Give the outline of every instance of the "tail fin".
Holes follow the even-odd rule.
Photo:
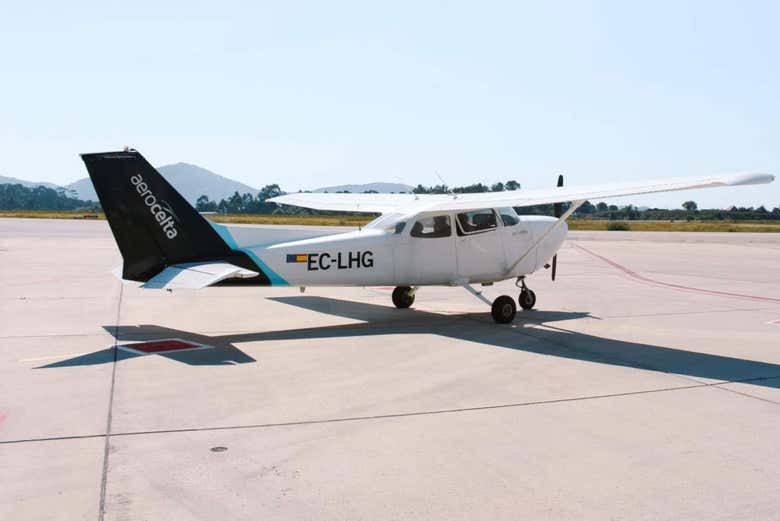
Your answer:
[[[245,253],[231,249],[208,222],[136,151],[131,151],[87,154],[81,156],[85,164],[124,261],[122,277],[129,280],[146,281],[170,265],[186,263],[220,260],[261,273],[260,278],[266,279],[254,283],[267,283],[267,278],[248,257]]]

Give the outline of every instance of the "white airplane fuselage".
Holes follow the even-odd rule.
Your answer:
[[[455,224],[447,237],[414,237],[413,216],[401,231],[368,226],[356,231],[334,234],[324,231],[295,231],[305,237],[280,243],[269,235],[275,232],[251,227],[213,225],[234,247],[248,254],[270,277],[273,285],[312,286],[349,286],[380,285],[406,286],[449,285],[468,283],[489,283],[532,273],[543,267],[559,249],[566,238],[567,228],[564,222],[546,236],[534,249],[530,248],[557,220],[551,217],[539,216],[517,216],[518,221],[508,226],[498,218],[493,228],[467,235]],[[451,213],[450,220],[455,223],[457,213]],[[284,230],[284,235],[289,237],[290,231]],[[521,256],[521,261],[512,267]]]

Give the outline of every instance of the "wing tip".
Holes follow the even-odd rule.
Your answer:
[[[752,185],[767,184],[772,182],[775,180],[775,176],[767,173],[747,172],[743,173],[735,174],[723,178],[722,181],[725,185],[731,186]]]

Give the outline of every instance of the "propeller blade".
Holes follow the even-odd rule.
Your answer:
[[[562,203],[554,203],[554,215],[556,218],[560,218],[563,212],[562,211],[563,207]],[[557,185],[557,187],[563,187],[564,179],[563,181],[563,176],[562,174],[558,176]]]
[[[557,252],[552,259],[552,264],[551,275],[552,281],[555,281],[557,268]],[[562,214],[562,203],[554,203],[554,214],[556,218],[560,218]],[[557,187],[563,187],[564,183],[564,179],[562,174],[559,174],[557,182]]]

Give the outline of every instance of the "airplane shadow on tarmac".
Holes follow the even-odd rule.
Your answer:
[[[681,375],[693,378],[721,381],[744,381],[750,384],[780,389],[780,365],[771,363],[604,338],[553,326],[554,322],[590,317],[589,313],[560,311],[526,311],[518,313],[513,325],[496,325],[487,313],[444,315],[412,309],[400,310],[387,306],[314,296],[270,297],[269,300],[317,312],[362,321],[354,324],[218,335],[203,335],[156,325],[120,326],[103,326],[115,337],[117,344],[130,341],[148,341],[175,338],[207,345],[213,349],[157,354],[190,365],[232,365],[250,363],[257,361],[232,344],[276,340],[311,340],[343,337],[415,334],[435,334],[455,339],[550,356]],[[38,368],[67,367],[111,363],[115,360],[113,346],[100,351],[45,365]],[[118,350],[115,359],[121,361],[144,355]]]

